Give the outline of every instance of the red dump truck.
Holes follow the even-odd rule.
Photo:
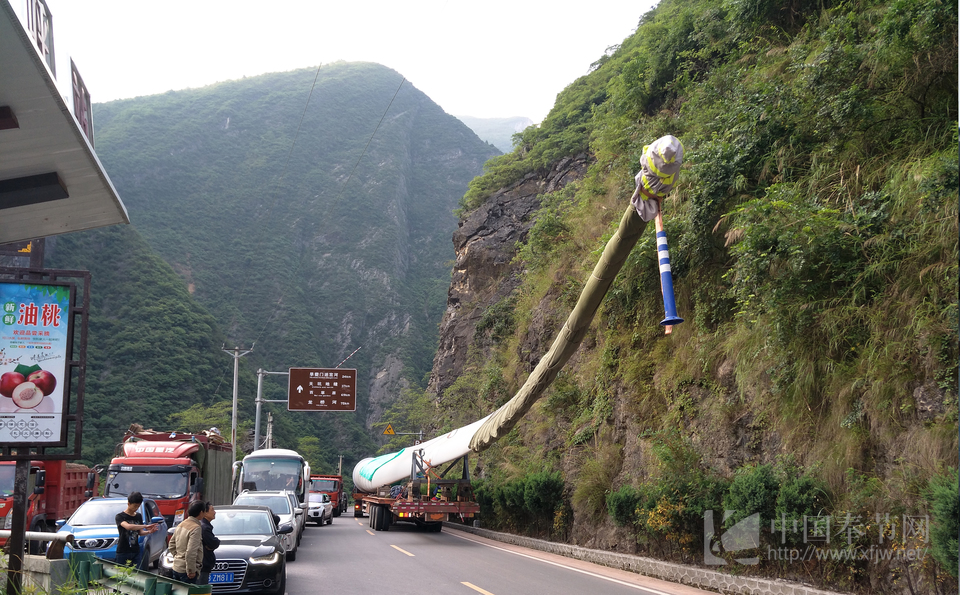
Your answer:
[[[457,519],[462,521],[473,517],[480,512],[480,505],[475,501],[469,474],[467,455],[453,461],[439,474],[422,460],[421,451],[414,451],[410,479],[399,484],[380,487],[375,494],[354,489],[354,517],[370,516],[369,526],[376,531],[387,531],[392,524],[398,522],[409,522],[429,531],[441,532],[443,522]],[[459,464],[463,464],[461,477],[457,479],[446,479],[447,473]]]
[[[333,516],[338,517],[346,510],[347,504],[344,492],[342,475],[311,474],[309,491],[315,493],[325,493],[330,496],[333,507]]]
[[[60,460],[48,460],[46,461],[32,461],[28,483],[29,501],[25,526],[28,531],[40,531],[56,532],[56,520],[68,518],[85,501],[96,494],[98,490],[98,478],[92,469],[83,465]],[[12,513],[15,472],[16,463],[12,461],[0,462],[0,514],[3,518],[2,527],[7,530],[11,529],[13,517]],[[34,541],[29,541],[31,553],[38,553],[44,544]],[[5,538],[0,538],[0,546],[7,544]]]
[[[107,484],[103,496],[126,497],[130,492],[139,491],[144,496],[155,500],[168,525],[172,527],[184,519],[189,504],[195,500],[208,501],[215,505],[232,504],[232,445],[224,440],[218,433],[210,431],[196,434],[145,430],[136,427],[127,432],[107,470]]]

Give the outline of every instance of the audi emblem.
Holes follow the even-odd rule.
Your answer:
[[[225,571],[229,569],[229,564],[225,562],[217,562],[214,566],[213,570],[218,571]]]

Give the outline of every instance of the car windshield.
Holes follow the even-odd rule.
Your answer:
[[[235,535],[270,535],[274,533],[272,522],[265,511],[219,511],[211,523],[215,534],[220,537]]]
[[[325,491],[329,492],[338,490],[337,481],[333,480],[314,479],[310,481],[311,485],[311,491]]]
[[[325,497],[329,497],[325,494],[317,493],[311,493],[310,496],[310,502],[323,502]]]
[[[93,500],[87,502],[80,506],[68,522],[72,526],[109,525],[116,525],[115,516],[126,509],[126,503],[122,501],[97,501]]]
[[[131,492],[138,491],[145,497],[158,498],[178,498],[186,495],[187,485],[187,474],[183,472],[135,472],[113,471],[108,474],[105,495],[120,496],[128,496]]]
[[[276,515],[287,515],[291,514],[291,508],[289,499],[284,495],[242,495],[237,497],[234,504],[239,505],[253,505],[268,506]]]

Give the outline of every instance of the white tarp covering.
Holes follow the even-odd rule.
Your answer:
[[[375,492],[379,487],[397,482],[410,477],[413,463],[412,456],[414,450],[423,450],[423,460],[432,467],[458,459],[470,452],[470,442],[479,427],[487,420],[489,416],[468,425],[409,448],[372,458],[363,459],[355,467],[353,474],[353,481],[356,488],[366,492]]]

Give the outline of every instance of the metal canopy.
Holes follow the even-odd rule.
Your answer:
[[[13,189],[0,194],[0,244],[33,239],[121,223],[130,223],[127,211],[98,158],[58,87],[56,80],[35,47],[20,18],[8,0],[0,0],[0,108],[8,107],[14,119],[4,118],[5,126],[0,126],[0,189]],[[65,190],[65,199],[52,182],[47,193],[32,189],[33,195],[22,194],[20,180],[56,180]],[[72,75],[70,70],[61,68],[57,77],[69,82]],[[45,200],[36,200],[37,195],[46,196]]]

